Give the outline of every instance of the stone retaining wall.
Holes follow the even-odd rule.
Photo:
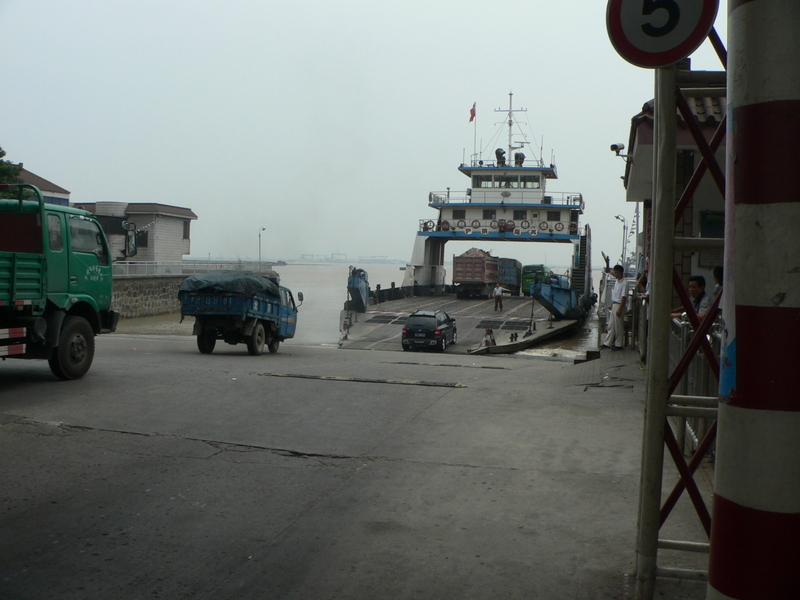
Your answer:
[[[132,318],[159,315],[180,312],[180,303],[178,299],[178,290],[181,283],[185,280],[185,275],[176,277],[115,277],[113,284],[112,309],[120,311],[122,318]]]

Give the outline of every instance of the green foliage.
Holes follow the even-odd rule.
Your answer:
[[[22,183],[22,181],[19,177],[21,167],[9,161],[1,160],[6,156],[6,152],[0,146],[0,183]],[[15,191],[0,191],[0,197],[7,198],[14,198],[18,197],[18,193]]]

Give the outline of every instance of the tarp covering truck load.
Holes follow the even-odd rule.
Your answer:
[[[181,303],[181,321],[186,315],[195,317],[193,332],[197,337],[198,348],[201,353],[210,354],[215,349],[216,341],[220,339],[231,345],[245,343],[250,354],[255,356],[261,355],[265,346],[273,353],[277,352],[281,341],[294,337],[297,320],[297,309],[291,291],[274,281],[250,272],[230,271],[190,276],[181,284],[178,295]],[[298,292],[298,299],[302,304],[303,294]]]
[[[0,357],[7,358],[48,360],[52,372],[61,379],[68,380],[80,378],[87,373],[92,363],[95,349],[94,335],[115,331],[120,313],[111,309],[112,289],[112,271],[108,240],[98,220],[89,212],[64,206],[45,203],[42,194],[36,187],[26,184],[0,184],[0,191],[13,192],[17,199],[0,199]],[[135,254],[134,235],[126,237],[126,256]]]

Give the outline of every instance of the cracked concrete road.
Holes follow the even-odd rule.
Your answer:
[[[235,600],[357,598],[523,598],[574,599],[629,598],[632,588],[642,402],[641,380],[618,370],[633,358],[614,355],[615,365],[485,356],[399,354],[284,345],[278,354],[251,358],[242,347],[222,347],[211,355],[199,355],[192,338],[118,335],[99,337],[94,367],[82,381],[56,382],[43,362],[7,361],[0,366],[0,455],[4,460],[0,498],[0,599],[150,598]],[[698,583],[660,582],[661,598],[703,599],[705,587]],[[672,524],[681,540],[699,535],[700,526],[688,515]],[[458,383],[464,387],[407,384],[412,381]],[[264,377],[271,373],[297,374],[301,377]]]

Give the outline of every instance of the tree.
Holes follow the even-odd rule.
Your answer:
[[[20,166],[9,161],[3,160],[7,153],[0,146],[0,183],[24,183],[19,177],[22,168]],[[19,197],[17,193],[13,191],[4,191],[0,193],[0,198],[14,198]]]

